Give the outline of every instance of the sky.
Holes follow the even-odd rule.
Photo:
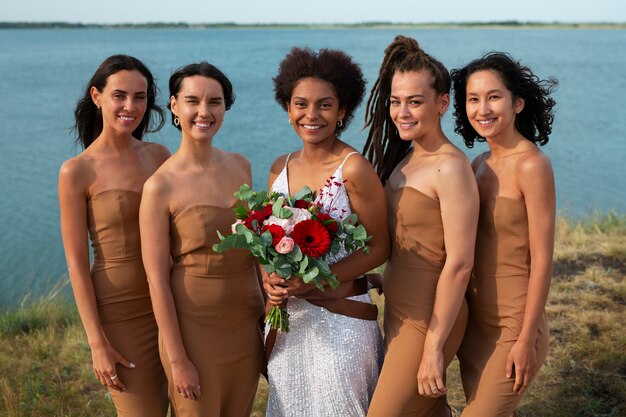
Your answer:
[[[452,22],[480,22],[509,20],[543,22],[626,22],[626,0],[437,0],[428,2],[417,0],[319,0],[315,1],[279,0],[110,0],[103,1],[83,0],[18,0],[6,2],[0,13],[0,21],[21,22],[38,22],[59,21],[75,23],[134,23],[157,22],[214,23],[232,22],[237,23],[354,23],[375,21],[402,23]]]

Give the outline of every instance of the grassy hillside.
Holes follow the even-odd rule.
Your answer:
[[[591,216],[580,221],[573,221],[563,217],[558,219],[553,281],[547,309],[551,328],[551,344],[548,359],[517,410],[521,417],[594,416],[614,417],[626,415],[626,265],[626,216],[609,213]],[[21,308],[0,313],[0,415],[9,417],[42,416],[75,417],[116,416],[108,393],[97,382],[91,370],[91,358],[82,327],[72,300],[63,300],[58,290],[41,300],[25,301]],[[450,402],[457,416],[462,409],[463,397],[458,376],[458,365],[455,361],[449,370]],[[264,405],[267,395],[267,385],[262,380],[252,416],[264,416]]]

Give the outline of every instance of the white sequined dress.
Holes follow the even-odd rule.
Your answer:
[[[383,357],[382,337],[376,321],[364,320],[333,313],[322,307],[316,306],[302,299],[291,297],[288,302],[290,333],[278,333],[268,364],[269,392],[266,417],[365,417],[378,378]],[[316,199],[322,206],[322,211],[339,220],[351,214],[349,199],[343,183],[342,170],[343,166],[350,153],[338,167]],[[289,156],[284,168],[272,185],[273,191],[289,194],[287,165]],[[362,294],[349,299],[371,303],[370,295]],[[349,255],[341,249],[331,264],[339,261]]]

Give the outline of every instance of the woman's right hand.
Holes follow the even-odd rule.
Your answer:
[[[286,280],[278,275],[274,274],[268,275],[261,267],[261,271],[263,283],[263,287],[266,293],[271,304],[279,308],[283,308],[286,304],[289,297],[288,291],[284,287]]]
[[[100,346],[92,348],[92,358],[93,368],[97,378],[102,384],[118,391],[125,391],[126,386],[118,376],[116,370],[116,364],[118,363],[130,369],[135,368],[135,364],[132,363],[125,358],[110,345],[107,343]]]
[[[173,381],[177,391],[180,394],[185,398],[193,400],[198,400],[201,395],[199,375],[194,365],[187,359],[186,359],[177,363],[171,363],[172,369]]]

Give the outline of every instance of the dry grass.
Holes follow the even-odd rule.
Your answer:
[[[594,215],[577,222],[560,216],[557,225],[553,284],[547,308],[551,330],[551,346],[547,361],[518,408],[519,417],[617,417],[626,415],[626,280],[626,216],[609,213]],[[0,417],[69,417],[116,416],[109,394],[101,387],[92,374],[89,349],[74,304],[60,296],[60,286],[45,298],[25,303],[20,308],[0,313]],[[454,361],[448,371],[449,399],[456,416],[460,414],[464,401],[458,373],[458,362]],[[261,379],[252,417],[263,417],[267,396],[267,384]],[[384,304],[383,298],[374,301]]]

